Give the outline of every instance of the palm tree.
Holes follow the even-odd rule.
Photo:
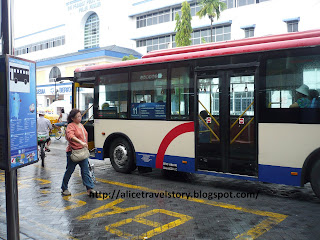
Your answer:
[[[207,15],[211,21],[211,43],[213,40],[213,33],[212,35],[213,27],[213,21],[216,16],[218,20],[221,12],[227,8],[226,4],[225,3],[220,1],[221,0],[201,0],[200,4],[202,7],[197,13],[197,17],[198,15],[200,19],[201,18]]]

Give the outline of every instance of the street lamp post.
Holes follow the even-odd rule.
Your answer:
[[[56,78],[54,78],[55,86],[55,94],[54,101],[56,101]]]

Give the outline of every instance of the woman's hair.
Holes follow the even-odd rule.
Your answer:
[[[75,108],[71,110],[67,118],[67,122],[69,123],[73,122],[72,117],[73,119],[76,115],[76,114],[80,112],[80,110],[79,110]]]
[[[200,116],[205,120],[206,117],[208,117],[208,113],[204,110],[203,109],[200,113]]]

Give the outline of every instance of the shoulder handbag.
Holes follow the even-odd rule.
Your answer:
[[[90,154],[88,148],[85,147],[81,149],[72,149],[72,151],[70,157],[73,162],[79,162],[84,160],[85,159],[89,158]],[[85,140],[85,135],[83,130],[83,126],[81,126],[81,127],[83,134]]]

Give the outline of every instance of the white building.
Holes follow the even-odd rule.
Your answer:
[[[307,0],[301,4],[301,1],[295,0],[220,0],[226,3],[227,9],[222,12],[220,18],[214,21],[213,41],[217,42],[230,40],[241,39],[247,37],[254,37],[278,34],[295,31],[303,31],[313,29],[320,28],[320,22],[315,20],[320,8],[320,0]],[[136,30],[131,38],[136,41],[137,50],[143,53],[147,51],[175,47],[174,35],[175,23],[174,19],[176,12],[181,13],[181,0],[139,0],[132,4],[129,16],[135,20],[136,24]],[[210,42],[210,21],[208,17],[200,19],[195,13],[200,9],[200,5],[195,1],[189,1],[191,9],[193,33],[192,34],[192,44],[199,44],[203,42]]]
[[[71,93],[71,85],[64,83],[58,87],[54,80],[57,76],[69,77],[73,76],[73,72],[77,67],[118,61],[124,56],[130,54],[139,57],[149,51],[175,47],[175,23],[174,18],[176,13],[181,11],[182,0],[124,0],[118,1],[96,0],[57,0],[54,4],[60,7],[58,14],[56,9],[51,11],[52,6],[43,4],[42,16],[48,15],[50,22],[46,28],[44,23],[38,25],[43,28],[15,37],[15,55],[37,61],[38,104],[45,106],[51,103],[56,97],[52,87],[58,88],[59,99],[69,100]],[[303,2],[296,0],[221,0],[227,4],[227,9],[221,13],[220,18],[214,21],[213,40],[217,42],[252,37],[279,34],[294,31],[302,31],[320,28],[320,22],[315,20],[320,10],[320,0],[307,0]],[[192,34],[192,43],[197,44],[210,41],[210,21],[207,17],[200,19],[195,15],[201,6],[195,1],[189,1],[191,8],[193,33]],[[21,12],[18,23],[22,24],[21,16]],[[28,17],[31,11],[27,11]],[[39,6],[35,9],[39,11]]]

